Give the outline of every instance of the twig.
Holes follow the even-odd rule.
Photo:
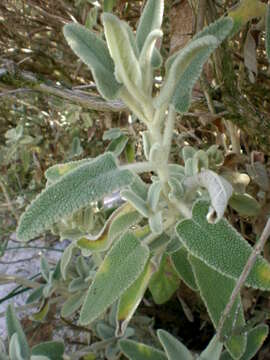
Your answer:
[[[217,338],[220,339],[222,330],[226,319],[230,312],[238,295],[242,288],[255,262],[257,257],[262,251],[267,240],[270,235],[270,219],[268,219],[267,223],[259,240],[255,246],[238,280],[232,293],[229,301],[226,306],[224,311],[220,319],[217,330]]]
[[[5,186],[3,180],[2,182],[0,178],[0,187],[6,200],[8,207],[8,208],[10,211],[14,216],[17,221],[19,220],[19,218],[14,208],[13,207],[13,206],[8,193]]]
[[[19,276],[13,275],[0,274],[0,284],[5,284],[9,283],[14,282],[18,284],[22,285],[29,288],[34,288],[32,289],[38,288],[41,284],[35,281],[29,280]]]

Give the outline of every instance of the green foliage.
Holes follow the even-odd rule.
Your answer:
[[[229,201],[229,205],[241,215],[246,216],[255,216],[259,214],[260,210],[260,204],[253,197],[246,193],[242,194],[238,193],[233,193],[233,194]]]
[[[158,304],[162,304],[168,301],[178,288],[180,283],[178,275],[172,266],[170,262],[170,258],[164,254],[160,262],[158,270],[153,275],[150,281],[149,286],[149,290],[150,290],[154,300]]]
[[[121,349],[126,356],[131,360],[165,360],[167,359],[166,354],[152,347],[130,340],[122,340],[121,339],[120,344]]]
[[[188,256],[188,252],[184,246],[180,246],[182,247],[177,251],[170,255],[172,256],[171,257],[172,263],[175,269],[179,276],[189,287],[195,291],[198,290],[196,283],[191,265]]]
[[[208,265],[220,273],[225,275],[233,279],[238,279],[252,251],[252,247],[242,238],[240,234],[236,232],[228,222],[224,218],[215,224],[210,224],[206,219],[209,207],[207,202],[199,201],[194,206],[192,219],[184,220],[177,225],[176,230],[180,240],[190,253],[203,261]],[[260,256],[258,256],[254,266],[251,271],[245,284],[254,288],[259,288],[263,290],[269,289],[270,285],[270,264]]]
[[[168,360],[175,360],[179,358],[183,359],[184,360],[193,360],[193,357],[189,350],[179,341],[177,339],[167,332],[163,330],[158,330],[158,337],[165,351],[168,358]]]
[[[44,356],[51,360],[60,360],[63,358],[64,350],[64,346],[62,342],[55,341],[51,341],[49,342],[45,342],[41,344],[39,344],[33,347],[31,351],[31,354],[37,356]]]
[[[200,291],[200,294],[204,302],[208,312],[215,327],[217,327],[221,316],[229,300],[236,282],[228,277],[217,272],[195,257],[191,257],[190,259],[195,275],[197,285]],[[225,344],[231,354],[237,359],[244,353],[246,345],[246,334],[230,336],[235,328],[243,327],[245,324],[244,316],[240,296],[238,296],[230,313],[226,320],[222,330],[222,334],[225,338],[229,337],[229,340]]]
[[[99,91],[106,99],[114,99],[117,95],[121,87],[121,86],[116,80],[114,76],[114,65],[105,43],[91,31],[80,25],[75,23],[73,24],[67,24],[64,28],[64,35],[69,45],[75,53],[91,70],[92,72]]]
[[[80,166],[68,173],[55,183],[50,186],[41,193],[27,209],[21,218],[17,233],[18,238],[25,241],[29,240],[43,231],[49,229],[52,225],[63,217],[70,215],[81,208],[111,192],[129,184],[133,178],[130,172],[126,170],[119,170],[112,154],[108,153],[100,156],[92,162]]]
[[[147,247],[142,245],[138,239],[132,233],[125,233],[108,253],[98,271],[93,282],[90,287],[81,311],[80,318],[80,323],[84,325],[88,324],[98,317],[103,312],[116,300],[122,295],[125,291],[138,277],[143,270],[149,255],[149,251]]]

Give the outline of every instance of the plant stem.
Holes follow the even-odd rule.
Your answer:
[[[164,132],[163,139],[163,143],[164,149],[166,153],[167,161],[168,163],[170,153],[172,140],[173,136],[174,126],[175,125],[176,113],[172,105],[169,106],[168,116],[168,120],[167,120]]]
[[[239,278],[232,293],[229,301],[226,306],[224,311],[220,319],[217,330],[217,338],[220,339],[222,330],[226,319],[230,312],[232,308],[237,296],[241,290],[255,262],[257,257],[262,251],[264,246],[270,235],[270,219],[268,219],[267,223],[259,240],[255,246]]]

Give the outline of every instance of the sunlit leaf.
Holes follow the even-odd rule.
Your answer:
[[[184,246],[180,246],[182,247],[177,251],[172,254],[171,255],[172,264],[179,276],[185,283],[188,286],[195,291],[198,290],[194,276],[192,267],[188,258],[188,252]]]
[[[51,360],[62,360],[63,358],[64,350],[64,346],[63,342],[57,341],[47,341],[49,342],[44,342],[40,344],[36,345],[32,348],[31,353],[33,355],[39,355],[46,356]]]
[[[158,337],[166,353],[168,360],[174,360],[178,359],[185,360],[193,360],[193,356],[187,348],[178,340],[169,333],[163,330],[158,330]]]
[[[133,175],[128,170],[118,170],[114,157],[111,153],[107,153],[98,157],[90,163],[87,163],[78,167],[61,178],[60,180],[46,188],[30,205],[22,216],[19,223],[17,234],[19,239],[26,241],[38,235],[52,226],[56,222],[82,208],[88,205],[93,201],[101,199],[104,196],[131,183],[133,179]]]
[[[79,24],[74,23],[65,25],[64,32],[65,37],[69,45],[75,53],[87,65],[88,65],[92,72],[98,89],[102,96],[108,99],[112,99],[116,98],[121,86],[116,80],[114,76],[114,65],[105,42],[95,35],[95,34]]]
[[[81,311],[80,318],[80,323],[83,325],[89,324],[103,312],[116,300],[122,295],[125,291],[139,276],[143,270],[144,267],[149,256],[149,251],[147,247],[141,244],[141,242],[131,233],[126,233],[114,245],[110,251],[106,256],[98,271],[94,280],[90,287]]]
[[[165,353],[150,346],[139,343],[132,340],[128,340],[124,339],[125,340],[120,340],[119,344],[122,351],[127,357],[130,360],[167,360]]]

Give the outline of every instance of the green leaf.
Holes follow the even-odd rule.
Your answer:
[[[193,85],[197,78],[197,76],[194,82],[194,76],[201,72],[204,63],[210,55],[218,45],[217,39],[214,36],[208,35],[191,42],[188,46],[181,50],[175,58],[166,76],[163,87],[161,89],[160,93],[154,100],[154,106],[158,108],[167,103],[173,103],[177,111],[177,108],[173,100],[173,96],[177,90],[178,85],[181,79],[185,72],[192,63],[192,62],[196,60],[196,68],[197,72],[193,71],[194,72],[188,71],[190,76],[186,76],[185,79],[186,81],[185,86],[189,88],[191,83],[193,87]]]
[[[57,341],[51,341],[47,342],[44,342],[33,347],[32,350],[32,355],[37,355],[46,356],[51,360],[62,360],[63,358],[64,350],[64,346],[63,342]]]
[[[149,131],[145,131],[143,132],[142,133],[143,145],[144,155],[147,160],[149,160],[150,151],[151,147],[151,142],[150,133]]]
[[[158,270],[152,276],[149,284],[149,288],[156,304],[162,304],[168,301],[179,287],[180,281],[178,274],[172,266],[168,255],[164,254],[162,257],[160,265]]]
[[[269,63],[270,61],[270,6],[268,3],[267,7],[266,20],[266,39],[265,37],[266,52]]]
[[[220,360],[220,356],[222,351],[223,345],[222,343],[217,340],[216,336],[214,336],[212,340],[210,342],[207,347],[200,355],[198,359],[199,360]]]
[[[193,215],[192,219],[182,220],[175,228],[180,240],[190,253],[203,261],[209,266],[219,272],[233,279],[238,279],[252,251],[252,247],[248,243],[225,219],[220,220],[217,224],[209,224],[206,219],[208,211],[208,203],[204,201],[198,201],[193,208]],[[246,285],[255,288],[266,290],[270,290],[270,265],[262,256],[258,255],[255,263],[246,281]]]
[[[162,219],[163,221],[162,215],[162,211],[159,211],[149,216],[149,225],[152,232],[154,234],[160,235],[163,231],[163,224]]]
[[[106,256],[98,271],[94,280],[90,287],[81,311],[80,318],[80,323],[83,325],[89,324],[101,314],[116,300],[122,295],[125,291],[139,276],[143,270],[144,267],[149,256],[149,250],[146,246],[142,245],[138,239],[131,233],[126,233],[114,245],[110,251]]]
[[[193,271],[192,267],[188,258],[188,252],[184,246],[183,245],[180,249],[172,254],[171,255],[172,264],[179,276],[185,283],[188,286],[195,291],[199,290],[198,289],[193,272]]]
[[[49,183],[52,183],[59,180],[63,175],[65,175],[72,170],[73,170],[79,166],[92,162],[94,160],[91,158],[88,158],[80,160],[76,161],[73,161],[61,164],[57,164],[52,166],[45,171],[45,176]]]
[[[164,0],[148,0],[146,4],[142,14],[137,28],[136,36],[136,40],[140,53],[144,46],[146,40],[149,34],[154,30],[160,30],[162,22],[163,15],[164,9]]]
[[[151,212],[146,201],[145,201],[135,193],[131,190],[125,190],[121,191],[121,197],[125,200],[129,202],[141,215],[145,217],[149,217],[151,214]]]
[[[118,0],[104,0],[103,7],[103,11],[106,12],[112,12],[114,6],[116,5],[117,1]]]
[[[191,95],[192,89],[199,77],[201,73],[203,64],[204,64],[214,49],[219,46],[222,41],[229,35],[233,26],[233,21],[229,18],[223,18],[211,24],[200,32],[194,36],[190,44],[197,41],[205,36],[214,36],[217,41],[216,45],[210,50],[206,50],[196,55],[185,70],[180,80],[177,85],[175,92],[172,99],[172,103],[174,106],[176,111],[182,113],[187,112],[189,108],[191,101]],[[166,64],[166,69],[168,71],[176,56],[174,53],[168,60]]]
[[[73,252],[76,246],[76,244],[72,243],[70,243],[65,249],[63,254],[62,254],[60,266],[62,276],[64,280],[66,280],[68,267],[70,263],[72,258]]]
[[[193,360],[193,356],[190,352],[183,344],[170,334],[167,332],[163,330],[158,330],[157,334],[160,341],[165,351],[168,358],[168,360],[174,360],[178,359],[185,360]]]
[[[37,301],[41,299],[43,295],[43,290],[45,286],[46,285],[42,285],[37,288],[33,290],[29,296],[26,301],[26,304],[29,304]]]
[[[123,135],[111,141],[111,142],[106,149],[106,151],[113,152],[116,157],[120,156],[120,155],[124,150],[129,140],[127,136]]]
[[[236,281],[225,276],[212,269],[200,260],[192,256],[190,259],[195,275],[197,285],[200,291],[200,294],[204,302],[211,319],[215,327],[217,327],[222,314],[226,306],[230,299],[231,294],[235,286]],[[233,356],[238,359],[244,353],[246,346],[246,335],[237,335],[231,336],[232,332],[234,328],[241,327],[245,325],[243,310],[241,302],[240,296],[239,294],[234,304],[230,313],[226,320],[222,330],[222,335],[229,338],[225,345]]]
[[[12,334],[17,334],[17,340],[19,344],[21,353],[23,359],[29,359],[30,355],[30,351],[27,340],[22,327],[18,319],[17,319],[13,305],[8,305],[6,313],[6,323],[9,340],[14,335]]]
[[[151,277],[154,271],[154,266],[149,260],[143,271],[136,281],[124,292],[119,301],[117,312],[117,328],[116,332],[117,336],[123,336],[126,330],[128,324],[140,303],[148,286]]]
[[[68,173],[55,183],[46,188],[30,205],[20,219],[17,235],[20,240],[27,241],[48,229],[56,222],[82,208],[88,205],[92,202],[98,200],[116,190],[122,188],[132,182],[133,178],[132,173],[126,170],[118,170],[114,156],[110,152],[98,157],[90,163],[82,165]]]
[[[129,340],[124,339],[119,341],[120,347],[122,351],[127,358],[131,360],[167,360],[165,353],[150,346],[130,340]]]
[[[79,309],[83,302],[85,298],[84,293],[80,292],[71,295],[64,303],[61,309],[61,316],[65,318],[70,316]]]
[[[238,193],[233,193],[233,194],[229,201],[229,205],[241,215],[246,216],[256,216],[259,214],[260,210],[260,204],[253,197],[246,193],[242,194]]]
[[[116,80],[114,76],[114,65],[105,42],[95,35],[95,34],[79,24],[74,23],[72,24],[68,24],[64,26],[64,35],[69,45],[75,53],[92,71],[98,90],[103,97],[107,99],[112,99],[116,98],[121,86]]]
[[[207,189],[210,196],[211,201],[211,205],[208,212],[207,217],[208,222],[213,223],[217,223],[223,216],[227,206],[227,204],[233,192],[233,189],[230,183],[224,178],[220,176],[216,173],[210,170],[205,170],[201,172],[190,177],[185,180],[184,185],[189,188],[203,187]]]
[[[46,258],[42,255],[41,258],[41,262],[40,267],[41,273],[43,277],[46,281],[49,281],[50,275],[50,269],[49,264]]]
[[[32,355],[30,360],[50,360],[48,357],[41,355]]]
[[[126,28],[120,20],[115,16],[106,12],[102,17],[105,31],[105,35],[111,56],[113,58],[115,65],[115,73],[117,80],[125,85],[132,95],[134,86],[138,86],[141,87],[142,83],[142,76],[141,71],[138,60],[135,53],[133,48],[129,39],[129,35]]]
[[[245,353],[241,356],[240,360],[249,360],[253,359],[255,355],[261,347],[268,335],[269,329],[267,325],[263,324],[262,324],[250,330],[247,334],[247,345]],[[221,360],[234,360],[226,350],[222,355],[220,359]]]
[[[25,360],[25,359],[22,355],[21,349],[17,333],[14,333],[11,338],[10,341],[9,346],[9,350],[10,360]],[[29,359],[28,357],[27,360]]]
[[[160,197],[161,191],[161,182],[159,181],[151,184],[149,188],[147,198],[147,202],[153,212],[156,212],[158,205]]]

